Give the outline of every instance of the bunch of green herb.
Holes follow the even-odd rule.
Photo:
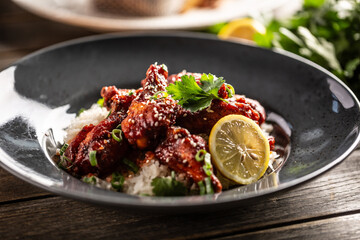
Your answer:
[[[200,85],[198,85],[193,75],[183,75],[181,78],[182,81],[177,81],[173,84],[170,84],[166,89],[168,94],[172,96],[173,99],[178,100],[180,105],[185,108],[193,112],[199,111],[208,107],[209,107],[213,99],[218,99],[226,102],[226,100],[219,97],[218,92],[220,88],[226,81],[221,77],[218,78],[214,75],[210,73],[208,74],[202,74],[200,82]],[[227,85],[227,90],[230,96],[235,93],[233,88],[231,85]]]
[[[175,173],[173,170],[171,173],[171,178],[163,177],[158,177],[152,180],[151,184],[153,188],[153,193],[157,196],[182,196],[186,195],[187,191],[187,190],[183,183],[180,182],[175,179]]]
[[[260,46],[281,48],[304,57],[322,66],[330,71],[341,79],[360,97],[360,0],[305,0],[302,9],[289,19],[284,21],[272,20],[267,26],[266,34],[256,34],[254,38],[255,42]]]

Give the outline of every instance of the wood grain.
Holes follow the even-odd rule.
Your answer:
[[[52,195],[17,178],[0,168],[0,235],[0,239],[187,239],[327,239],[359,239],[360,223],[360,148],[354,152],[343,162],[324,174],[303,184],[264,198],[248,206],[204,214],[193,214],[171,215],[156,213],[135,213],[130,210],[107,208]],[[0,1],[0,70],[29,53],[52,44],[76,38],[96,34],[95,32],[46,20],[25,11],[10,1]]]
[[[239,239],[237,240],[262,239],[282,239],[286,240],[290,239],[295,240],[311,239],[324,240],[336,239],[358,240],[360,233],[360,213],[350,215],[326,219],[287,226],[248,233],[235,235],[218,239],[224,240]]]
[[[302,228],[304,223],[341,217],[353,213],[360,214],[360,173],[360,151],[356,151],[342,163],[326,173],[304,184],[262,200],[246,207],[241,207],[234,209],[207,214],[172,215],[131,213],[122,209],[110,209],[58,197],[54,197],[10,204],[3,204],[0,209],[0,236],[15,237],[10,229],[15,228],[12,223],[21,224],[22,228],[17,230],[17,235],[39,239],[45,237],[59,229],[64,230],[52,238],[59,239],[74,236],[79,239],[84,238],[91,232],[92,237],[96,239],[114,237],[120,237],[124,239],[154,238],[165,239],[189,239],[231,236],[240,233],[259,232],[267,229],[278,228],[285,226],[297,225]],[[357,231],[357,228],[348,228],[347,232]],[[82,231],[76,231],[76,226],[81,226]],[[52,224],[56,218],[56,225]],[[93,223],[100,223],[101,227]]]
[[[30,184],[23,181],[12,175],[1,168],[0,169],[0,204],[3,203],[17,201],[24,199],[32,198],[42,196],[47,196],[51,195],[48,192],[44,191],[39,188],[35,187]]]

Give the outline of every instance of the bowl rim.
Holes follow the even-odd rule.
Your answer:
[[[206,206],[224,204],[232,202],[236,202],[248,199],[261,197],[273,193],[289,188],[309,180],[323,173],[336,165],[345,159],[357,146],[360,141],[360,133],[357,133],[357,137],[348,149],[330,163],[302,177],[291,180],[288,182],[282,183],[276,187],[272,187],[256,192],[248,192],[235,198],[226,196],[219,198],[208,197],[210,195],[202,196],[168,197],[143,197],[139,196],[129,197],[129,195],[122,193],[115,193],[117,197],[115,199],[113,194],[107,194],[101,195],[95,194],[96,198],[89,195],[80,194],[76,191],[70,191],[61,187],[55,187],[50,183],[38,176],[27,172],[19,166],[12,163],[13,159],[9,156],[0,148],[0,166],[17,177],[31,184],[53,193],[63,196],[87,202],[97,203],[114,206],[139,207],[149,207],[154,209],[165,208],[174,208]],[[166,37],[173,37],[188,38],[204,40],[223,41],[243,45],[250,47],[272,52],[304,63],[328,75],[345,89],[353,98],[358,111],[360,111],[360,102],[350,88],[334,75],[322,67],[302,57],[281,49],[276,49],[270,50],[256,46],[246,41],[239,41],[235,39],[223,40],[211,34],[188,32],[175,32],[169,31],[167,32],[160,32],[112,33],[84,37],[55,44],[36,51],[18,60],[5,69],[1,70],[1,72],[9,68],[43,53],[61,48],[64,48],[73,45],[89,42],[121,38]],[[200,201],[187,201],[194,197]],[[122,194],[128,196],[124,198],[117,194]],[[111,191],[103,190],[107,192]]]

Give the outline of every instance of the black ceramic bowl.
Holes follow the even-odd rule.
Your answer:
[[[41,50],[22,59],[0,73],[0,160],[1,166],[22,179],[51,192],[72,198],[109,205],[155,210],[190,210],[215,209],[236,204],[250,204],[253,199],[299,184],[327,170],[344,159],[356,146],[359,140],[359,102],[350,90],[334,76],[320,67],[304,59],[285,52],[276,52],[248,45],[227,41],[221,41],[214,36],[190,33],[176,33],[161,34],[105,35],[86,38],[57,45]],[[277,141],[282,147],[287,158],[285,164],[273,174],[268,175],[256,183],[226,191],[218,195],[183,197],[139,197],[103,190],[83,183],[57,168],[50,158],[55,143],[51,136],[52,131],[56,142],[61,142],[62,130],[81,107],[88,107],[99,98],[99,90],[106,85],[115,85],[121,88],[139,88],[139,81],[144,78],[148,66],[154,62],[165,63],[168,67],[170,73],[176,73],[184,69],[194,72],[209,72],[223,77],[236,88],[236,92],[258,100],[265,106],[269,114],[269,119],[276,123],[278,136]]]

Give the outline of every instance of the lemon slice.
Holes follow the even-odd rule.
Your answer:
[[[253,120],[241,115],[229,115],[220,119],[214,126],[211,131],[209,139],[209,147],[213,162],[219,171],[226,177],[240,184],[250,184],[262,177],[268,167],[269,162],[270,150],[268,139],[263,134],[261,129]]]
[[[259,22],[253,19],[247,18],[243,18],[241,19],[237,19],[230,22],[222,28],[218,34],[219,37],[225,39],[232,37],[246,39],[252,41],[254,40],[254,37],[255,33],[259,33],[264,34],[266,33],[266,28]]]

